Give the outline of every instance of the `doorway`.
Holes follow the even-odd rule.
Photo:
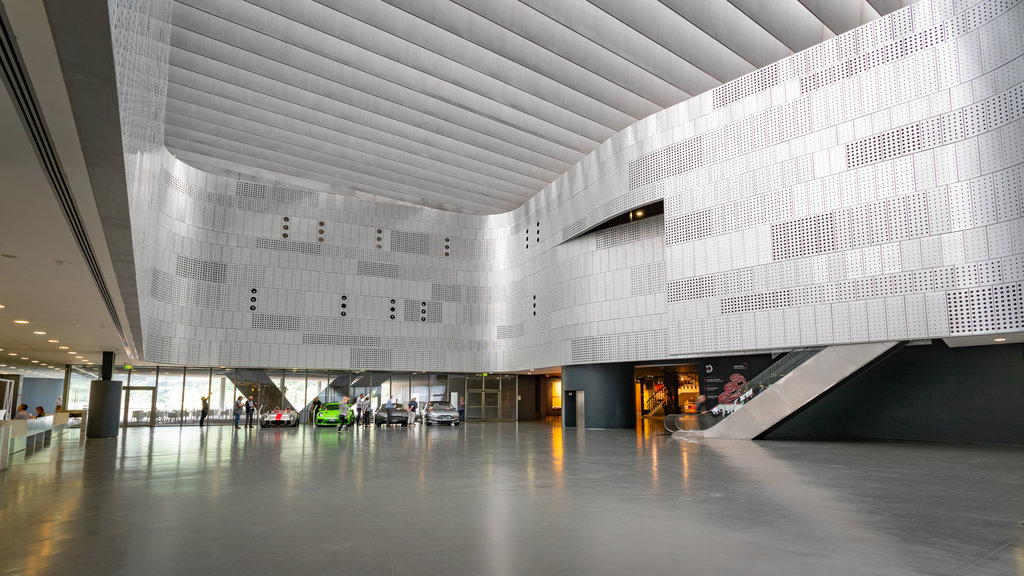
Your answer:
[[[561,414],[562,426],[566,428],[574,427],[581,428],[586,428],[585,417],[585,394],[583,390],[566,390]]]
[[[125,398],[123,403],[124,411],[122,422],[122,427],[135,426],[146,426],[153,427],[156,423],[156,387],[133,387],[129,386],[123,388]]]

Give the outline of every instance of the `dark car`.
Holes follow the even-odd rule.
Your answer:
[[[374,421],[375,425],[382,426],[386,424],[400,424],[406,427],[409,423],[409,414],[403,404],[399,403],[394,403],[390,419],[388,419],[387,412],[383,405],[378,407],[374,415]]]
[[[459,425],[459,415],[457,410],[450,402],[442,401],[436,401],[434,402],[428,402],[423,415],[423,419],[427,426],[438,424],[445,424],[453,426]]]

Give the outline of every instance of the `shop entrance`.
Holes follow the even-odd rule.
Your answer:
[[[695,413],[696,399],[699,393],[698,364],[683,364],[678,365],[638,366],[634,369],[636,388],[636,407],[638,415],[645,417],[663,417],[668,414]]]

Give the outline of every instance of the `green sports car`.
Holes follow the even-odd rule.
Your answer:
[[[344,418],[346,423],[351,423],[354,417],[351,412],[352,407],[335,402],[330,403],[325,403],[318,412],[316,412],[314,421],[316,426],[339,425],[339,418]]]

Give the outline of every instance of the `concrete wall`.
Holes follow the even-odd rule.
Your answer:
[[[768,435],[765,439],[837,439],[860,438],[960,442],[1024,444],[1024,344],[952,348],[939,342],[928,346],[908,346],[798,414]]]

